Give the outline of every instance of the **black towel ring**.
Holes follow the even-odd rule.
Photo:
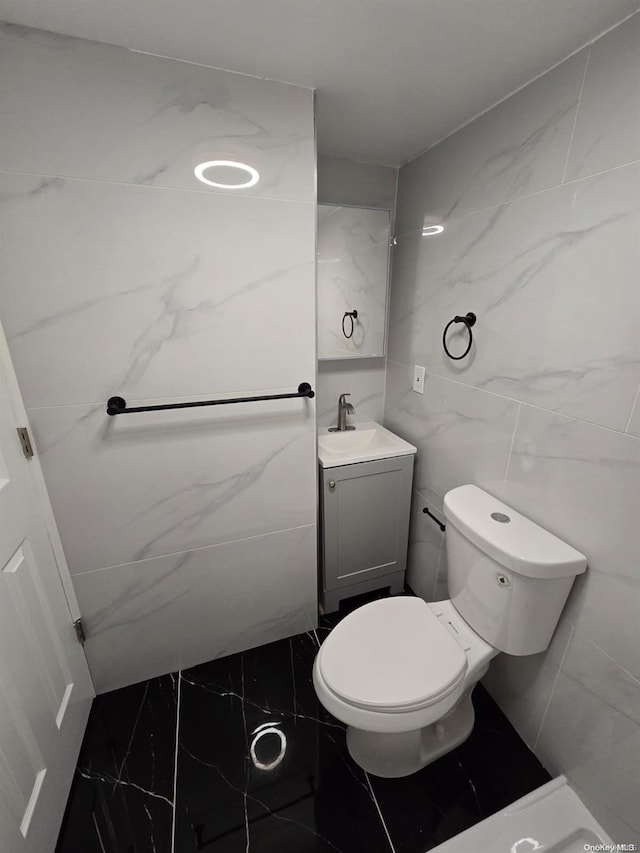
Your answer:
[[[355,309],[350,312],[345,312],[342,319],[342,331],[345,338],[349,339],[353,336],[355,325],[354,321],[358,318],[358,313]],[[350,330],[348,334],[345,328],[345,319],[348,317],[351,323]]]
[[[453,360],[460,360],[466,357],[471,349],[473,338],[471,328],[476,322],[476,316],[473,312],[469,312],[464,316],[456,315],[445,327],[442,340],[444,349],[447,356]],[[463,353],[459,356],[455,356],[450,353],[447,346],[446,339],[447,333],[450,327],[453,323],[463,323],[466,327],[468,331],[469,337],[468,345]]]

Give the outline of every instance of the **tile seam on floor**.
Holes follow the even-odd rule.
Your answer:
[[[244,763],[245,764],[243,802],[245,833],[245,853],[249,853],[250,845],[250,826],[249,822],[247,801],[248,797],[249,775],[250,770],[248,765],[246,752],[245,754]],[[241,691],[241,704],[245,744],[245,748],[249,747],[245,699],[244,651],[240,655]]]
[[[364,772],[370,792],[382,824],[390,847],[391,853],[396,853],[391,837],[373,789],[370,780],[368,772],[365,770]]]
[[[147,697],[150,681],[147,681],[145,686],[132,731],[126,751],[119,768],[116,782],[114,784],[114,791],[116,786],[121,780],[123,771],[125,767],[127,759],[130,754],[132,745],[135,735],[140,717]]]
[[[173,792],[173,809],[171,839],[171,853],[175,853],[176,819],[177,793],[178,764],[179,742],[180,705],[181,699],[181,669],[177,673],[176,719],[175,734],[174,769]]]

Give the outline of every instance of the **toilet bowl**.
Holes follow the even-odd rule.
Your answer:
[[[487,670],[489,662],[498,652],[477,635],[461,618],[450,601],[427,603],[419,598],[402,596],[373,602],[360,608],[337,625],[323,644],[314,662],[313,681],[319,700],[334,716],[347,724],[347,744],[353,758],[362,767],[375,775],[389,777],[410,775],[467,739],[473,727],[474,713],[470,698],[472,689]]]
[[[474,716],[471,695],[474,686],[487,671],[491,659],[501,651],[515,655],[535,654],[547,648],[575,576],[586,570],[586,558],[567,544],[479,488],[470,484],[453,490],[445,496],[447,560],[451,600],[429,603],[417,597],[403,596],[374,601],[353,611],[334,628],[318,651],[313,670],[313,683],[319,699],[327,710],[347,725],[347,744],[353,759],[366,770],[381,777],[397,777],[412,774],[463,742],[473,730]]]

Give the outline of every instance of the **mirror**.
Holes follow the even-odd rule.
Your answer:
[[[362,357],[385,356],[386,322],[389,271],[390,225],[390,210],[320,204],[318,208],[318,247],[317,270],[318,300],[318,358],[323,360]]]

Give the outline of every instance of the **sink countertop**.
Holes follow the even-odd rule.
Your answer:
[[[326,427],[318,429],[318,457],[321,467],[327,468],[413,454],[417,452],[416,447],[375,422],[354,423],[355,430],[340,432],[332,432]]]

